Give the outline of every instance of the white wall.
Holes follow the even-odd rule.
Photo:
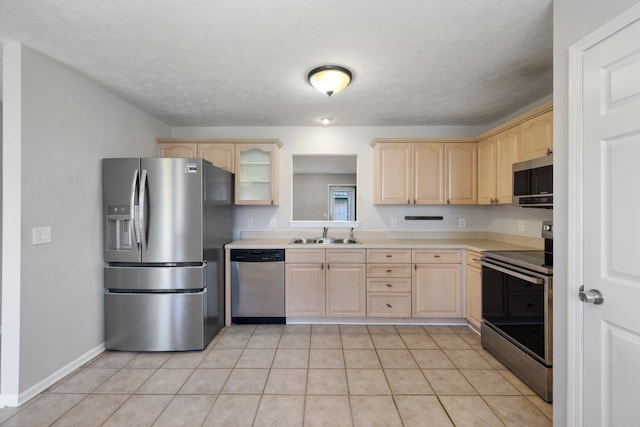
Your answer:
[[[2,127],[3,120],[2,118],[3,104],[0,97],[0,242],[2,242],[2,225],[1,227],[2,219],[2,185],[3,181],[2,176],[2,157],[3,125]],[[0,243],[0,332],[1,330],[1,319],[2,293],[2,246]],[[0,44],[0,55],[2,55],[2,49]],[[0,87],[2,86],[2,82],[0,79]]]
[[[364,126],[360,127],[319,127],[225,127],[173,128],[172,137],[250,138],[277,138],[283,143],[280,153],[280,205],[276,207],[268,206],[249,207],[245,206],[236,208],[236,229],[233,235],[237,238],[242,230],[247,230],[248,219],[253,219],[254,230],[283,230],[290,229],[292,194],[292,156],[302,154],[358,154],[358,218],[361,230],[435,231],[495,231],[530,237],[540,237],[541,220],[551,219],[552,210],[532,210],[507,206],[488,207],[476,206],[373,206],[373,150],[369,143],[376,138],[462,137],[475,136],[487,130],[487,127],[446,127],[440,126],[406,127],[399,126],[389,127]],[[404,221],[406,215],[440,215],[444,217],[444,221]],[[458,228],[458,218],[465,218],[466,229]],[[525,231],[518,231],[518,220],[525,220]],[[391,218],[397,218],[398,228],[391,229]],[[271,217],[276,219],[276,228],[270,228]]]
[[[566,360],[566,330],[567,326],[566,311],[568,296],[566,291],[567,275],[567,225],[572,219],[567,217],[567,199],[569,191],[567,180],[568,100],[568,48],[631,6],[637,4],[637,0],[554,0],[554,7],[554,181],[554,295],[554,424],[565,425],[566,413],[567,386],[565,377],[567,363],[574,363]]]
[[[169,127],[103,90],[62,65],[26,47],[21,47],[21,62],[9,64],[21,77],[21,121],[8,124],[5,116],[5,126],[18,126],[22,133],[20,140],[4,138],[4,148],[22,147],[17,159],[21,165],[21,174],[10,178],[19,190],[21,201],[20,207],[5,205],[5,210],[19,210],[20,239],[17,243],[21,259],[19,283],[4,283],[4,287],[19,287],[20,331],[19,366],[19,392],[23,394],[63,367],[103,344],[102,232],[101,161],[102,157],[153,156],[158,152],[155,137],[171,132]],[[52,226],[52,244],[33,246],[31,240],[32,226]],[[5,110],[20,104],[12,104],[5,98]],[[5,165],[12,160],[5,157]]]

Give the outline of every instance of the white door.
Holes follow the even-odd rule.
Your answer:
[[[603,304],[583,303],[583,406],[582,419],[585,426],[638,426],[640,422],[640,19],[619,28],[584,51],[583,60],[582,100],[583,200],[581,209],[583,216],[583,283],[587,293],[592,289],[599,290],[603,297]]]

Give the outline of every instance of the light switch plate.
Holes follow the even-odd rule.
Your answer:
[[[39,227],[32,227],[32,245],[38,245],[42,244],[51,243],[51,226],[43,226]]]

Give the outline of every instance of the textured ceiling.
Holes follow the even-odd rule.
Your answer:
[[[0,36],[15,40],[57,60],[171,126],[239,126],[318,125],[321,116],[334,117],[333,125],[486,125],[552,93],[552,0],[347,0],[207,0],[0,0]],[[340,64],[353,70],[354,80],[348,88],[328,99],[306,83],[307,71],[324,64]]]

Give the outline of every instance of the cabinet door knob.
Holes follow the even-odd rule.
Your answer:
[[[389,308],[392,308],[392,305],[391,305],[387,303],[386,302],[386,306]]]
[[[553,151],[549,148],[548,147],[546,154],[549,155],[553,153]]]

